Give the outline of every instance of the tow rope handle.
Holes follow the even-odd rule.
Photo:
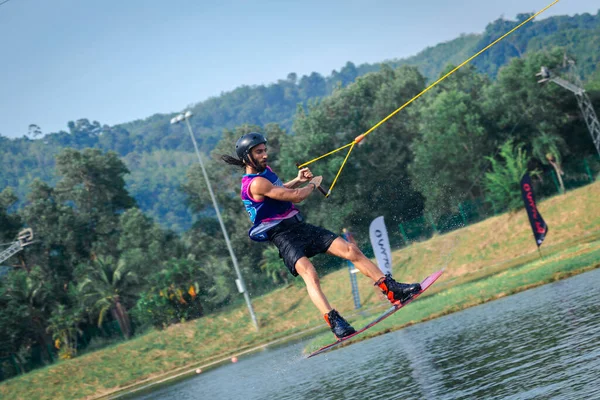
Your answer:
[[[327,199],[328,195],[328,190],[326,190],[320,185],[315,187],[320,191]],[[301,165],[300,163],[296,163],[296,165],[299,169],[301,168],[300,165]]]
[[[316,187],[327,199],[328,195],[328,191],[324,190],[320,185]]]

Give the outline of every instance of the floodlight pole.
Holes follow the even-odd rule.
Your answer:
[[[190,136],[192,140],[199,163],[201,167],[204,178],[221,228],[231,257],[234,268],[238,277],[236,283],[239,292],[243,293],[247,304],[252,321],[256,330],[259,330],[257,319],[252,306],[251,301],[246,289],[238,264],[237,259],[233,250],[227,231],[223,222],[215,196],[213,191],[199,150],[190,124],[189,119],[192,115],[191,111],[187,111],[170,120],[172,124],[176,124],[180,121],[185,120]]]

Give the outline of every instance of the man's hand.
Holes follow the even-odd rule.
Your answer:
[[[313,175],[309,168],[303,168],[299,170],[297,179],[298,179],[299,182],[303,183],[308,181],[313,178]]]

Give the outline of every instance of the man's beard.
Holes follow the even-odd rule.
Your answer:
[[[259,162],[258,162],[251,156],[250,155],[250,159],[252,163],[255,170],[259,173],[261,173],[265,171],[266,169],[266,164],[265,162],[264,166]]]

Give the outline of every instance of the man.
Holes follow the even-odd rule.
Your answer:
[[[329,303],[320,286],[318,275],[309,258],[320,253],[327,253],[351,261],[363,274],[372,279],[392,303],[404,302],[420,291],[420,285],[399,283],[387,276],[361,252],[357,246],[344,240],[326,229],[305,223],[298,210],[294,205],[303,201],[321,184],[322,176],[314,177],[308,168],[301,169],[296,178],[286,183],[282,182],[267,164],[267,141],[260,133],[249,133],[242,136],[236,143],[237,158],[226,155],[222,155],[222,160],[231,165],[239,166],[245,170],[241,186],[241,197],[253,225],[249,231],[250,238],[256,241],[269,241],[276,246],[287,268],[293,276],[300,276],[304,279],[309,296],[324,318],[337,338],[343,338],[355,333],[354,329]]]

